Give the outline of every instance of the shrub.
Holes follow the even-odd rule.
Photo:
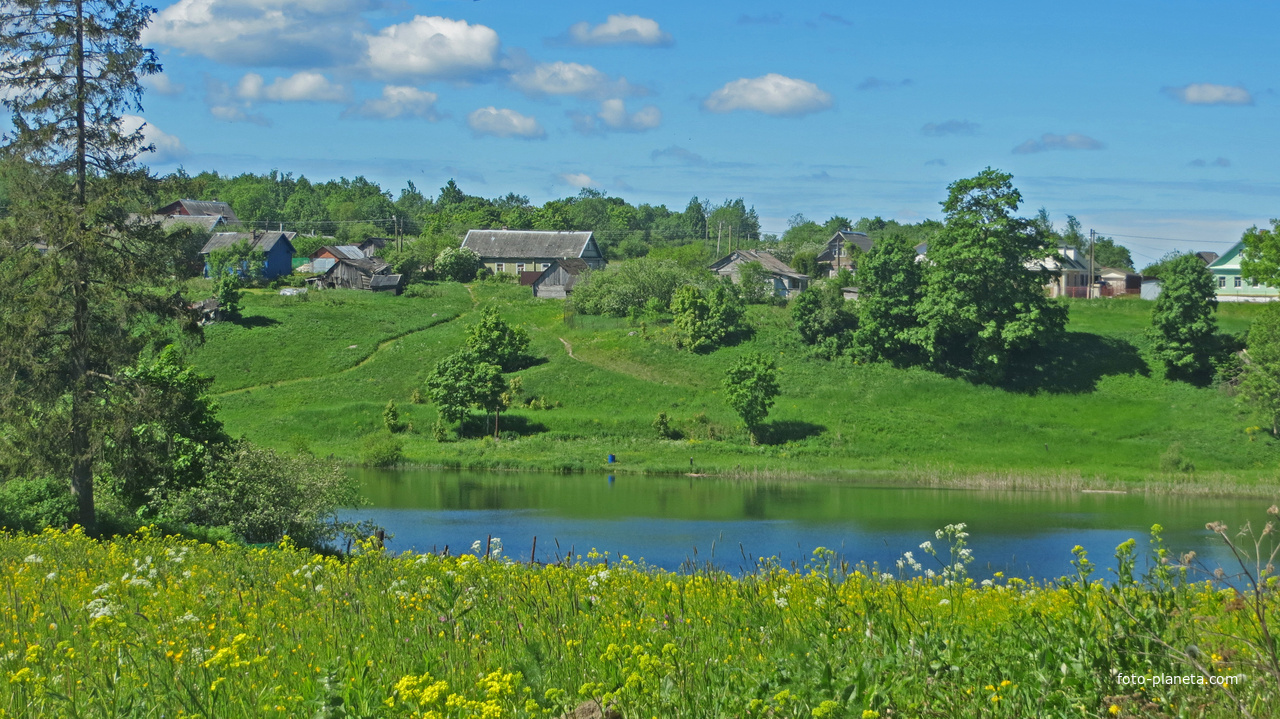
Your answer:
[[[357,481],[339,466],[309,457],[289,457],[241,440],[217,457],[206,462],[204,483],[183,492],[167,507],[165,519],[212,527],[226,527],[248,543],[277,543],[286,535],[302,546],[321,547],[352,527],[337,518],[337,509],[344,507],[358,506],[361,501]]]
[[[433,423],[431,430],[433,440],[437,442],[446,442],[448,439],[448,427],[443,419],[437,419],[437,421]]]
[[[361,465],[371,467],[390,467],[400,462],[403,457],[403,446],[401,440],[389,432],[368,434],[364,439],[360,453]]]
[[[393,399],[391,399],[384,408],[382,415],[385,428],[392,433],[398,433],[404,431],[405,425],[401,420],[398,408]]]
[[[0,484],[0,528],[16,531],[36,532],[51,527],[67,527],[78,512],[77,502],[67,483],[50,478],[14,478]]]
[[[674,431],[670,424],[669,418],[666,412],[659,412],[652,424],[654,430],[659,439],[678,439],[678,433]]]
[[[527,363],[528,335],[523,328],[513,327],[500,317],[496,309],[490,306],[482,312],[479,321],[468,330],[466,343],[468,348],[483,361],[498,365],[505,373],[519,368]]]
[[[573,299],[574,307],[583,314],[625,317],[632,308],[643,307],[650,309],[664,310],[669,306],[677,289],[693,281],[693,275],[674,260],[662,260],[646,257],[613,264],[605,270],[587,272],[574,287]],[[657,305],[649,304],[656,299]]]
[[[426,403],[427,399],[419,386],[413,390],[410,399],[411,403],[420,405]]]
[[[484,269],[479,256],[476,252],[467,248],[460,248],[450,247],[442,250],[436,258],[434,268],[438,277],[459,282],[471,281],[477,277],[477,272]]]
[[[408,298],[430,298],[440,296],[440,291],[436,286],[423,283],[416,283],[408,286],[402,295]]]
[[[1183,453],[1184,448],[1181,442],[1175,442],[1169,446],[1165,452],[1159,457],[1159,467],[1161,471],[1168,473],[1178,472],[1189,473],[1194,471],[1195,465]]]

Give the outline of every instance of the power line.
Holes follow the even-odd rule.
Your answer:
[[[1127,235],[1114,233],[1099,233],[1109,237],[1117,237],[1137,239],[1144,239],[1165,241],[1184,242],[1203,244],[1221,244],[1234,245],[1237,241],[1220,241],[1196,239],[1196,240],[1181,238],[1175,238]]]

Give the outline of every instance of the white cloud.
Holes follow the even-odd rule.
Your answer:
[[[313,72],[303,71],[288,77],[277,77],[268,85],[260,74],[250,73],[243,76],[237,85],[236,94],[240,99],[250,101],[299,102],[343,102],[349,94],[345,88],[330,81],[322,74]]]
[[[164,132],[137,115],[127,114],[121,116],[120,125],[121,132],[127,134],[134,132],[141,128],[143,137],[145,143],[153,146],[153,151],[144,154],[140,157],[143,161],[159,164],[166,164],[174,162],[189,154],[188,150],[178,137]]]
[[[254,66],[315,67],[351,62],[364,48],[361,13],[374,8],[379,0],[180,0],[156,14],[142,34],[143,45],[172,47],[190,55],[199,55],[225,64]]]
[[[711,112],[724,113],[739,110],[750,110],[777,116],[797,116],[821,111],[832,107],[832,97],[812,82],[787,77],[776,73],[772,73],[751,79],[742,78],[728,83],[708,96],[702,106]]]
[[[1012,149],[1014,154],[1029,154],[1052,150],[1098,150],[1103,149],[1104,143],[1082,134],[1072,133],[1061,135],[1046,133],[1038,140],[1028,140]]]
[[[361,116],[386,119],[409,118],[420,118],[435,122],[439,117],[434,105],[438,98],[437,94],[407,86],[386,85],[383,89],[381,98],[366,100],[353,112]]]
[[[579,22],[570,27],[568,33],[572,43],[580,45],[600,45],[631,44],[653,46],[664,46],[673,43],[670,34],[662,30],[657,22],[651,19],[633,15],[616,14],[608,17],[605,23],[593,26],[586,22]]]
[[[550,63],[541,63],[513,73],[510,79],[516,88],[531,96],[552,95],[569,95],[587,98],[623,97],[635,94],[645,94],[645,90],[632,85],[623,78],[613,80],[606,74],[591,66],[572,62],[557,61]]]
[[[594,188],[598,187],[597,183],[588,175],[584,173],[565,173],[557,176],[561,183],[578,188]]]
[[[458,78],[471,77],[493,70],[498,64],[500,45],[498,34],[487,26],[436,16],[415,16],[411,21],[383,28],[377,35],[368,37],[368,50],[366,61],[370,69],[380,76],[409,76],[439,78]]]
[[[261,114],[251,112],[253,106],[251,102],[238,99],[230,86],[225,82],[219,79],[211,77],[206,77],[205,84],[205,102],[209,109],[211,115],[216,118],[228,122],[247,122],[264,126],[271,126],[270,120]]]
[[[162,73],[148,76],[142,79],[142,82],[148,91],[161,95],[172,96],[181,94],[186,89],[183,84],[173,82],[168,75]]]
[[[662,113],[656,106],[650,105],[644,107],[634,113],[628,113],[623,100],[619,99],[611,99],[603,101],[598,116],[606,127],[612,130],[632,132],[640,132],[658,127],[662,118]]]
[[[1163,92],[1185,104],[1205,105],[1254,105],[1254,100],[1250,92],[1243,87],[1222,85],[1207,83],[1193,83],[1182,87],[1169,87],[1163,88]]]
[[[978,123],[974,123],[966,120],[953,120],[955,119],[937,123],[927,123],[921,129],[922,134],[933,136],[960,135],[974,135],[979,127]]]
[[[547,134],[534,117],[525,115],[510,109],[499,109],[492,106],[474,110],[468,117],[468,125],[477,136],[490,135],[501,137],[520,137],[530,139],[544,138]]]

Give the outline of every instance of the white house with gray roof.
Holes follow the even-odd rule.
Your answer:
[[[591,231],[487,230],[469,230],[460,247],[476,251],[485,267],[495,273],[503,272],[514,274],[546,271],[556,260],[581,259],[592,269],[602,269],[606,263]]]

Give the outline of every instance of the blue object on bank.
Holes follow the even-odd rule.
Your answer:
[[[608,463],[613,464],[611,463],[615,463],[616,459],[615,455],[613,454],[608,454]]]

